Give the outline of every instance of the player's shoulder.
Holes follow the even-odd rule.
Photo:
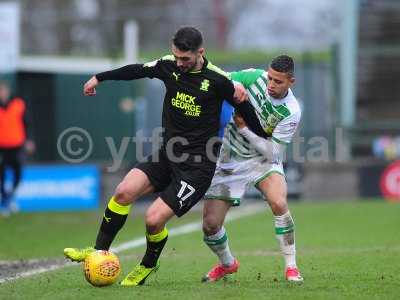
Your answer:
[[[174,64],[175,62],[175,57],[172,55],[164,55],[162,57],[149,62],[144,63],[144,66],[147,67],[154,67],[158,64],[165,64],[163,65]]]
[[[301,115],[301,108],[300,104],[298,100],[295,96],[291,89],[289,89],[287,99],[285,102],[285,106],[289,109],[291,115]]]
[[[231,80],[231,77],[229,73],[223,70],[219,67],[208,61],[205,69],[209,75],[210,76],[214,79],[218,81],[219,80]]]
[[[242,83],[245,87],[249,87],[250,86],[254,83],[259,80],[263,80],[265,84],[267,81],[267,76],[265,72],[265,70],[252,68],[248,68],[250,69],[246,69],[238,71],[232,72],[231,75],[232,80],[234,80]]]
[[[264,73],[266,73],[266,71],[262,69],[254,68],[247,68],[249,69],[245,69],[235,72],[238,73],[242,73],[250,75],[250,74],[253,75],[261,76]]]
[[[166,55],[160,58],[161,61],[169,62],[173,62],[175,61],[175,57],[173,55],[169,54],[167,55]]]

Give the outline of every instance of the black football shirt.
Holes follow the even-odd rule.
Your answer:
[[[251,104],[247,101],[238,105],[233,102],[234,87],[227,73],[212,64],[205,57],[202,70],[185,73],[181,72],[176,63],[174,56],[168,55],[158,60],[144,64],[133,64],[118,69],[97,74],[96,78],[100,81],[107,80],[130,80],[144,78],[157,78],[163,81],[166,87],[166,92],[163,104],[162,125],[165,130],[163,137],[163,148],[170,142],[175,153],[198,154],[205,157],[207,143],[210,139],[218,137],[219,123],[222,103],[225,99],[238,110],[250,128],[259,135],[265,137],[265,133],[259,123]]]

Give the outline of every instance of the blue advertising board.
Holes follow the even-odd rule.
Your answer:
[[[98,207],[100,192],[100,176],[98,168],[94,165],[78,165],[74,166],[66,165],[48,165],[44,166],[26,166],[23,170],[22,181],[15,194],[14,199],[20,211],[53,211],[72,210],[93,209]],[[8,185],[12,183],[7,180]]]

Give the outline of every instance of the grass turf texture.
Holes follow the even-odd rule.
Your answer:
[[[160,270],[148,279],[144,287],[124,288],[115,285],[104,288],[94,288],[85,282],[80,265],[6,283],[0,285],[0,299],[106,299],[110,297],[117,299],[131,299],[137,297],[149,299],[383,299],[397,299],[400,294],[399,276],[400,248],[400,205],[388,204],[379,200],[372,202],[298,203],[290,205],[296,224],[298,259],[305,281],[303,285],[289,284],[283,280],[282,261],[273,232],[271,212],[266,211],[231,222],[226,226],[233,251],[241,262],[239,272],[226,281],[222,281],[215,284],[201,284],[200,279],[217,260],[203,243],[201,231],[170,238],[162,257]],[[94,239],[98,224],[99,215],[94,213],[75,213],[71,214],[43,214],[21,215],[0,221],[0,233],[2,237],[1,259],[52,257],[61,256],[64,246],[84,246]],[[129,219],[117,242],[142,236],[143,231],[142,218]],[[139,261],[145,247],[120,252],[123,276]],[[199,219],[200,215],[194,214],[176,221],[175,225]]]

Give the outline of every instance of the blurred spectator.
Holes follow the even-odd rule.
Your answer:
[[[17,210],[17,206],[12,200],[14,194],[17,188],[21,178],[22,160],[22,154],[24,147],[28,154],[32,154],[35,149],[35,144],[28,137],[28,126],[25,102],[21,98],[15,97],[10,97],[10,86],[5,82],[0,82],[0,160],[0,177],[1,213],[6,217],[9,213]],[[12,186],[11,189],[7,189],[6,182],[6,171],[8,168],[12,170],[13,174]]]
[[[386,136],[381,136],[373,140],[372,148],[374,156],[378,158],[389,160],[394,160],[400,158],[400,136],[396,137]]]

